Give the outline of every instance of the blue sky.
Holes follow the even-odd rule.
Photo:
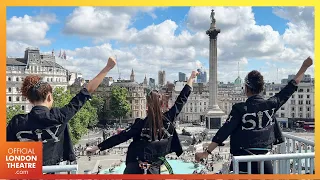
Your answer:
[[[56,14],[59,23],[54,24],[47,33],[47,37],[50,39],[54,39],[54,41],[50,47],[41,47],[41,49],[45,51],[49,51],[53,49],[59,49],[76,48],[80,46],[90,46],[95,44],[88,38],[80,38],[75,36],[71,36],[65,35],[61,32],[64,26],[63,22],[65,21],[67,17],[77,7],[7,7],[7,20],[14,16],[21,17],[25,15],[37,15],[43,13],[52,13]],[[185,17],[190,8],[190,7],[169,7],[165,9],[160,9],[156,10],[157,18],[155,19],[148,15],[144,13],[140,13],[136,19],[131,26],[139,30],[144,28],[151,24],[158,24],[162,22],[167,19],[171,19],[183,27],[177,29],[176,34],[178,34],[182,31],[180,30],[185,28]],[[281,18],[277,16],[272,13],[272,7],[253,7],[253,11],[255,15],[256,21],[258,25],[271,25],[273,29],[279,31],[279,33],[283,34],[286,28],[286,24],[288,21]]]
[[[109,42],[114,50],[121,49],[125,47],[139,46],[133,42],[129,42],[115,38],[105,38],[101,41],[96,41],[96,37],[92,34],[85,36],[78,33],[74,33],[68,34],[63,31],[66,27],[66,23],[72,14],[78,7],[7,7],[7,21],[9,22],[14,16],[18,17],[22,17],[26,15],[33,17],[40,16],[44,14],[48,14],[55,15],[57,21],[53,23],[47,22],[49,29],[45,31],[45,39],[50,40],[50,44],[40,45],[35,42],[30,41],[26,42],[22,41],[21,43],[25,43],[31,46],[33,42],[44,52],[49,52],[54,48],[57,55],[60,49],[64,49],[69,51],[74,52],[76,48],[91,47],[98,47]],[[191,11],[190,7],[168,7],[166,8],[157,8],[149,12],[140,11],[134,14],[131,14],[130,22],[126,28],[129,29],[134,29],[138,32],[143,30],[152,25],[158,25],[168,20],[173,21],[177,26],[174,32],[173,36],[178,37],[184,31],[188,31],[192,36],[201,31],[196,31],[189,27],[189,23],[192,22],[188,20]],[[272,32],[276,32],[285,39],[285,33],[288,28],[288,23],[290,23],[290,18],[285,18],[274,12],[274,7],[252,7],[252,12],[254,15],[255,24],[253,30],[257,27],[263,29],[263,26],[272,26]],[[285,68],[286,64],[283,62],[276,62],[276,60],[271,58],[261,58],[252,57],[248,54],[233,60],[233,65],[237,66],[237,64],[241,59],[245,59],[241,70],[246,71],[253,69],[263,69],[268,64],[274,64],[279,65],[279,68]],[[201,65],[208,69],[207,57],[197,52],[202,48],[196,48],[196,54],[194,58],[200,61]],[[288,47],[291,44],[285,44],[284,47]],[[177,79],[177,76],[172,75],[172,78]],[[7,55],[11,55],[12,52],[7,52]],[[81,57],[74,55],[75,59]],[[241,23],[238,19],[237,23]],[[223,28],[221,32],[225,32]],[[202,43],[206,44],[209,42],[204,42]],[[137,59],[141,58],[143,57],[137,57]],[[232,28],[238,28],[236,26]],[[20,40],[16,40],[17,43]]]

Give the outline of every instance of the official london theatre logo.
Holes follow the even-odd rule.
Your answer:
[[[42,163],[41,152],[38,151],[41,150],[41,147],[37,147],[35,143],[33,146],[29,146],[32,144],[28,144],[28,146],[12,147],[8,147],[7,150],[5,158],[6,167],[8,171],[7,173],[14,175],[35,175],[41,173],[42,165],[41,166]]]

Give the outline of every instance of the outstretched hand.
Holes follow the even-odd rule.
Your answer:
[[[109,57],[108,62],[106,66],[110,71],[116,64],[116,60],[112,57]]]
[[[312,66],[313,62],[313,61],[310,56],[305,60],[304,61],[302,66],[308,68],[311,66]]]
[[[192,77],[193,79],[197,77],[199,74],[200,73],[196,71],[192,71],[191,75],[191,79]]]
[[[97,150],[98,150],[100,149],[96,146],[91,146],[93,147],[87,147],[86,151],[87,155],[89,155],[93,154],[97,152]]]
[[[195,160],[198,162],[202,160],[203,159],[208,157],[208,154],[205,152],[199,152],[195,154]]]

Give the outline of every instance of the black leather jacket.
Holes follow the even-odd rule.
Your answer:
[[[44,106],[37,106],[33,107],[30,113],[26,114],[21,114],[14,116],[8,125],[6,131],[7,141],[43,141],[43,165],[55,165],[62,161],[72,161],[76,160],[69,130],[68,125],[69,120],[82,108],[86,101],[90,99],[91,97],[87,89],[82,89],[67,105],[62,108],[55,108],[49,109]]]
[[[230,136],[230,152],[235,155],[238,151],[242,149],[253,148],[271,148],[273,144],[278,144],[283,142],[282,132],[276,119],[275,115],[277,111],[282,105],[286,103],[291,96],[298,88],[294,80],[291,80],[281,91],[272,97],[266,100],[260,95],[255,95],[247,99],[247,101],[243,103],[238,103],[233,106],[228,118],[222,127],[221,127],[213,138],[212,141],[220,144],[224,141]]]
[[[107,139],[97,146],[102,150],[109,149],[130,139],[133,138],[133,142],[129,145],[126,159],[126,163],[137,162],[137,152],[142,151],[144,142],[142,139],[142,133],[141,135],[142,130],[145,126],[146,119],[141,119],[139,118],[135,120],[134,124],[122,132]],[[176,100],[174,105],[171,107],[169,111],[165,112],[163,120],[164,124],[164,127],[167,127],[168,121],[172,124],[181,111],[187,100],[191,92],[191,88],[189,85],[185,85],[180,94]],[[170,133],[173,133],[173,137],[171,145],[171,152],[175,152],[177,156],[180,156],[183,152],[181,144],[177,133],[175,129],[173,128]]]

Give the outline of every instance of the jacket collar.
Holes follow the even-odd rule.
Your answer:
[[[39,106],[34,106],[31,111],[49,111],[51,110],[47,107],[45,106],[41,106],[37,105]]]
[[[247,102],[251,102],[249,101],[260,99],[264,99],[262,95],[258,94],[256,95],[254,95],[250,97],[245,101]]]

